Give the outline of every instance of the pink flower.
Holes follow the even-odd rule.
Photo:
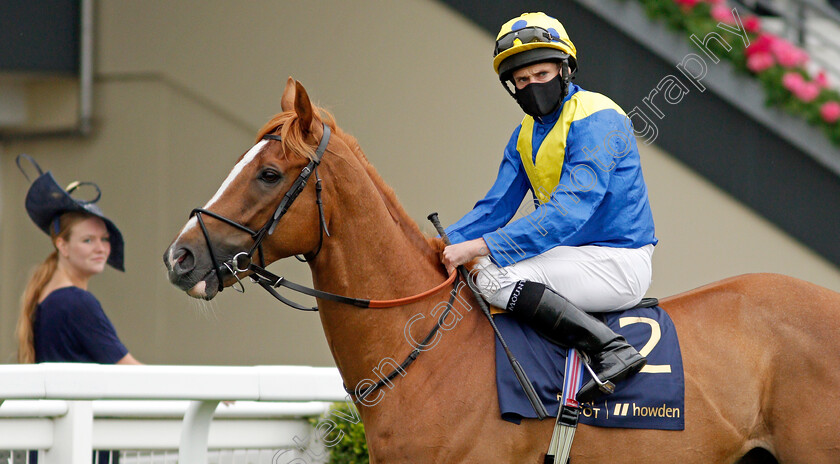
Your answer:
[[[836,101],[830,101],[823,104],[820,109],[820,114],[823,120],[828,123],[832,124],[836,122],[840,119],[840,104]]]
[[[816,77],[815,76],[814,82],[822,88],[828,88],[830,85],[827,75],[826,75],[825,71],[820,71]]]
[[[750,44],[745,50],[746,57],[748,57],[756,53],[769,53],[772,44],[776,37],[770,34],[765,33],[760,35],[754,40]]]
[[[755,15],[751,15],[746,17],[743,22],[743,26],[746,32],[751,33],[758,33],[761,29],[761,22],[759,18]]]
[[[806,102],[811,102],[818,96],[821,91],[820,87],[816,83],[806,81],[802,75],[796,72],[788,72],[783,76],[782,81],[783,86],[801,101]]]
[[[820,87],[816,83],[812,82],[803,82],[799,87],[792,92],[798,99],[802,101],[807,103],[812,101],[818,97],[821,91]]]
[[[777,37],[774,38],[770,44],[770,50],[781,65],[787,68],[802,66],[808,62],[809,58],[808,54],[787,41]]]
[[[782,76],[782,83],[785,88],[793,93],[802,85],[805,83],[804,79],[802,75],[796,72],[788,72]]]
[[[770,53],[763,52],[761,53],[755,53],[748,57],[746,64],[747,68],[754,73],[759,73],[777,64],[774,58]]]
[[[724,4],[713,5],[710,12],[712,19],[717,21],[732,25],[736,24],[735,18],[728,7]]]
[[[787,72],[782,79],[782,85],[800,100],[807,103],[812,101],[821,93],[821,88],[814,82],[805,81],[802,75],[796,72]]]

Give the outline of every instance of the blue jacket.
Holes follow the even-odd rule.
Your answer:
[[[657,242],[646,186],[643,178],[638,150],[630,121],[620,108],[605,97],[572,84],[559,110],[534,122],[531,142],[534,159],[542,142],[557,124],[568,124],[564,160],[558,184],[551,192],[550,201],[539,204],[517,148],[522,124],[515,129],[505,149],[504,156],[495,182],[487,194],[463,217],[446,230],[453,244],[483,237],[496,264],[504,266],[538,255],[554,247],[592,245],[622,248],[637,248]],[[591,112],[581,109],[587,105],[578,105],[576,110],[563,112],[574,95],[579,100],[605,99],[615,107]],[[528,190],[535,196],[535,207],[523,212],[517,212]]]

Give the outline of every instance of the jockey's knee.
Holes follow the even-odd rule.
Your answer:
[[[503,309],[505,308],[516,285],[515,282],[496,289],[492,292],[481,292],[481,294],[487,303],[493,306]]]

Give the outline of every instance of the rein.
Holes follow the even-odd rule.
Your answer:
[[[262,267],[246,261],[247,257],[244,251],[233,258],[234,263],[232,271],[236,273],[252,272],[251,279],[262,287],[278,300],[296,309],[307,311],[317,311],[318,307],[306,307],[289,300],[278,293],[275,289],[281,286],[313,297],[355,306],[361,308],[388,308],[401,306],[420,301],[454,283],[458,273],[453,273],[443,282],[435,287],[412,296],[388,300],[374,300],[349,297],[322,291],[295,283],[283,277],[274,274]]]

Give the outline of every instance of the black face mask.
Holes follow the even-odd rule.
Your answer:
[[[565,86],[562,78],[559,74],[552,79],[544,83],[532,83],[521,89],[517,89],[514,96],[517,102],[525,113],[533,117],[541,117],[550,114],[558,108],[565,95]]]

